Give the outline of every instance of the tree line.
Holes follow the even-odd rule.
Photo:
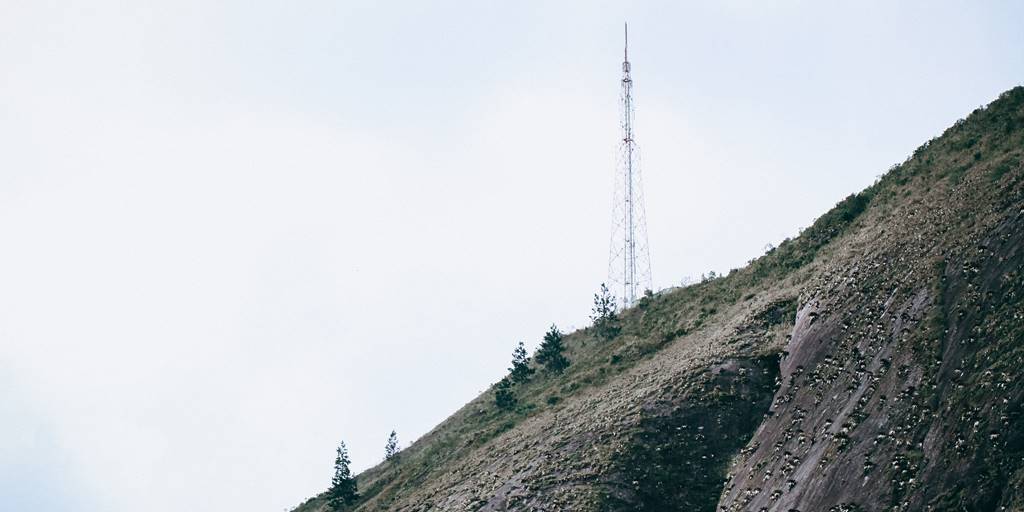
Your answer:
[[[341,511],[355,504],[360,499],[356,479],[350,468],[351,463],[346,445],[342,440],[337,447],[332,482],[326,494],[329,508],[333,511]],[[503,410],[513,409],[517,403],[515,388],[530,381],[538,369],[531,365],[531,358],[521,340],[514,349],[508,375],[502,378],[494,387],[495,406]],[[594,295],[591,317],[593,332],[599,339],[607,341],[616,338],[622,331],[616,308],[616,300],[605,284],[601,284],[599,292]],[[532,360],[548,374],[562,374],[572,363],[565,355],[564,335],[553,323],[545,334]],[[392,429],[385,445],[385,461],[395,460],[400,454],[397,433]]]
[[[514,350],[509,374],[498,382],[494,388],[495,405],[500,409],[509,410],[514,408],[518,401],[515,395],[515,387],[528,382],[536,371],[530,364],[531,359],[527,354],[524,343],[520,341]],[[601,284],[599,292],[594,295],[591,317],[593,331],[600,340],[612,340],[620,334],[621,327],[616,308],[616,300],[605,284]],[[550,374],[561,374],[571,363],[564,354],[563,333],[553,324],[545,335],[533,359]]]
[[[337,447],[333,475],[330,488],[325,492],[329,509],[333,511],[341,511],[356,503],[360,497],[356,478],[350,468],[351,463],[346,444],[342,440]],[[385,461],[397,459],[400,451],[396,430],[392,430],[387,439],[385,446]]]

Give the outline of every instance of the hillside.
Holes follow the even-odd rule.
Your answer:
[[[567,355],[574,363],[561,376],[539,372],[519,390],[516,410],[498,411],[490,391],[474,399],[394,459],[358,475],[362,500],[354,510],[424,511],[567,510],[737,511],[1024,510],[1024,141],[1024,88],[1017,87],[922,146],[869,188],[842,201],[799,235],[728,276],[656,294],[623,313],[623,334],[611,341],[600,341],[587,329],[567,335]],[[318,496],[298,507],[299,512],[327,510]]]

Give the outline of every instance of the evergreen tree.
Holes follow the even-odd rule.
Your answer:
[[[507,376],[497,383],[495,391],[495,404],[501,409],[507,410],[513,408],[516,403],[516,399],[512,390],[512,383]]]
[[[616,311],[615,298],[611,294],[606,285],[603,282],[600,287],[600,292],[594,295],[594,303],[591,318],[595,332],[599,338],[610,340],[616,337],[620,333],[621,329]]]
[[[512,365],[509,369],[511,379],[515,384],[527,382],[535,370],[529,366],[529,358],[523,342],[519,342],[518,346],[513,353]]]
[[[398,446],[398,440],[396,431],[393,430],[390,434],[387,441],[385,448],[385,460],[390,460],[396,457],[399,451]]]
[[[334,474],[331,487],[328,491],[329,507],[334,511],[342,510],[349,505],[353,504],[358,498],[357,484],[355,478],[350,469],[350,461],[345,443],[341,442],[336,451],[336,458],[334,468]]]
[[[547,370],[560,373],[570,364],[567,358],[562,354],[564,347],[562,343],[563,335],[553,323],[550,329],[545,335],[536,355],[536,361],[540,364],[544,365]]]

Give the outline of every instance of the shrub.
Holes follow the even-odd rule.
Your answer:
[[[497,383],[495,390],[495,403],[499,409],[508,410],[512,409],[515,405],[517,401],[512,390],[512,382],[506,377]]]

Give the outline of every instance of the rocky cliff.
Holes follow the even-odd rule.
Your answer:
[[[394,459],[358,475],[362,498],[355,510],[427,511],[570,510],[735,511],[1024,510],[1024,167],[1024,88],[1017,87],[924,145],[870,188],[847,198],[792,240],[725,277],[654,295],[623,313],[623,334],[603,342],[587,329],[570,334],[565,342],[572,365],[564,374],[537,373],[531,382],[517,387],[518,406],[511,412],[495,408],[492,393],[483,393]],[[301,512],[327,510],[322,496],[299,506]]]

